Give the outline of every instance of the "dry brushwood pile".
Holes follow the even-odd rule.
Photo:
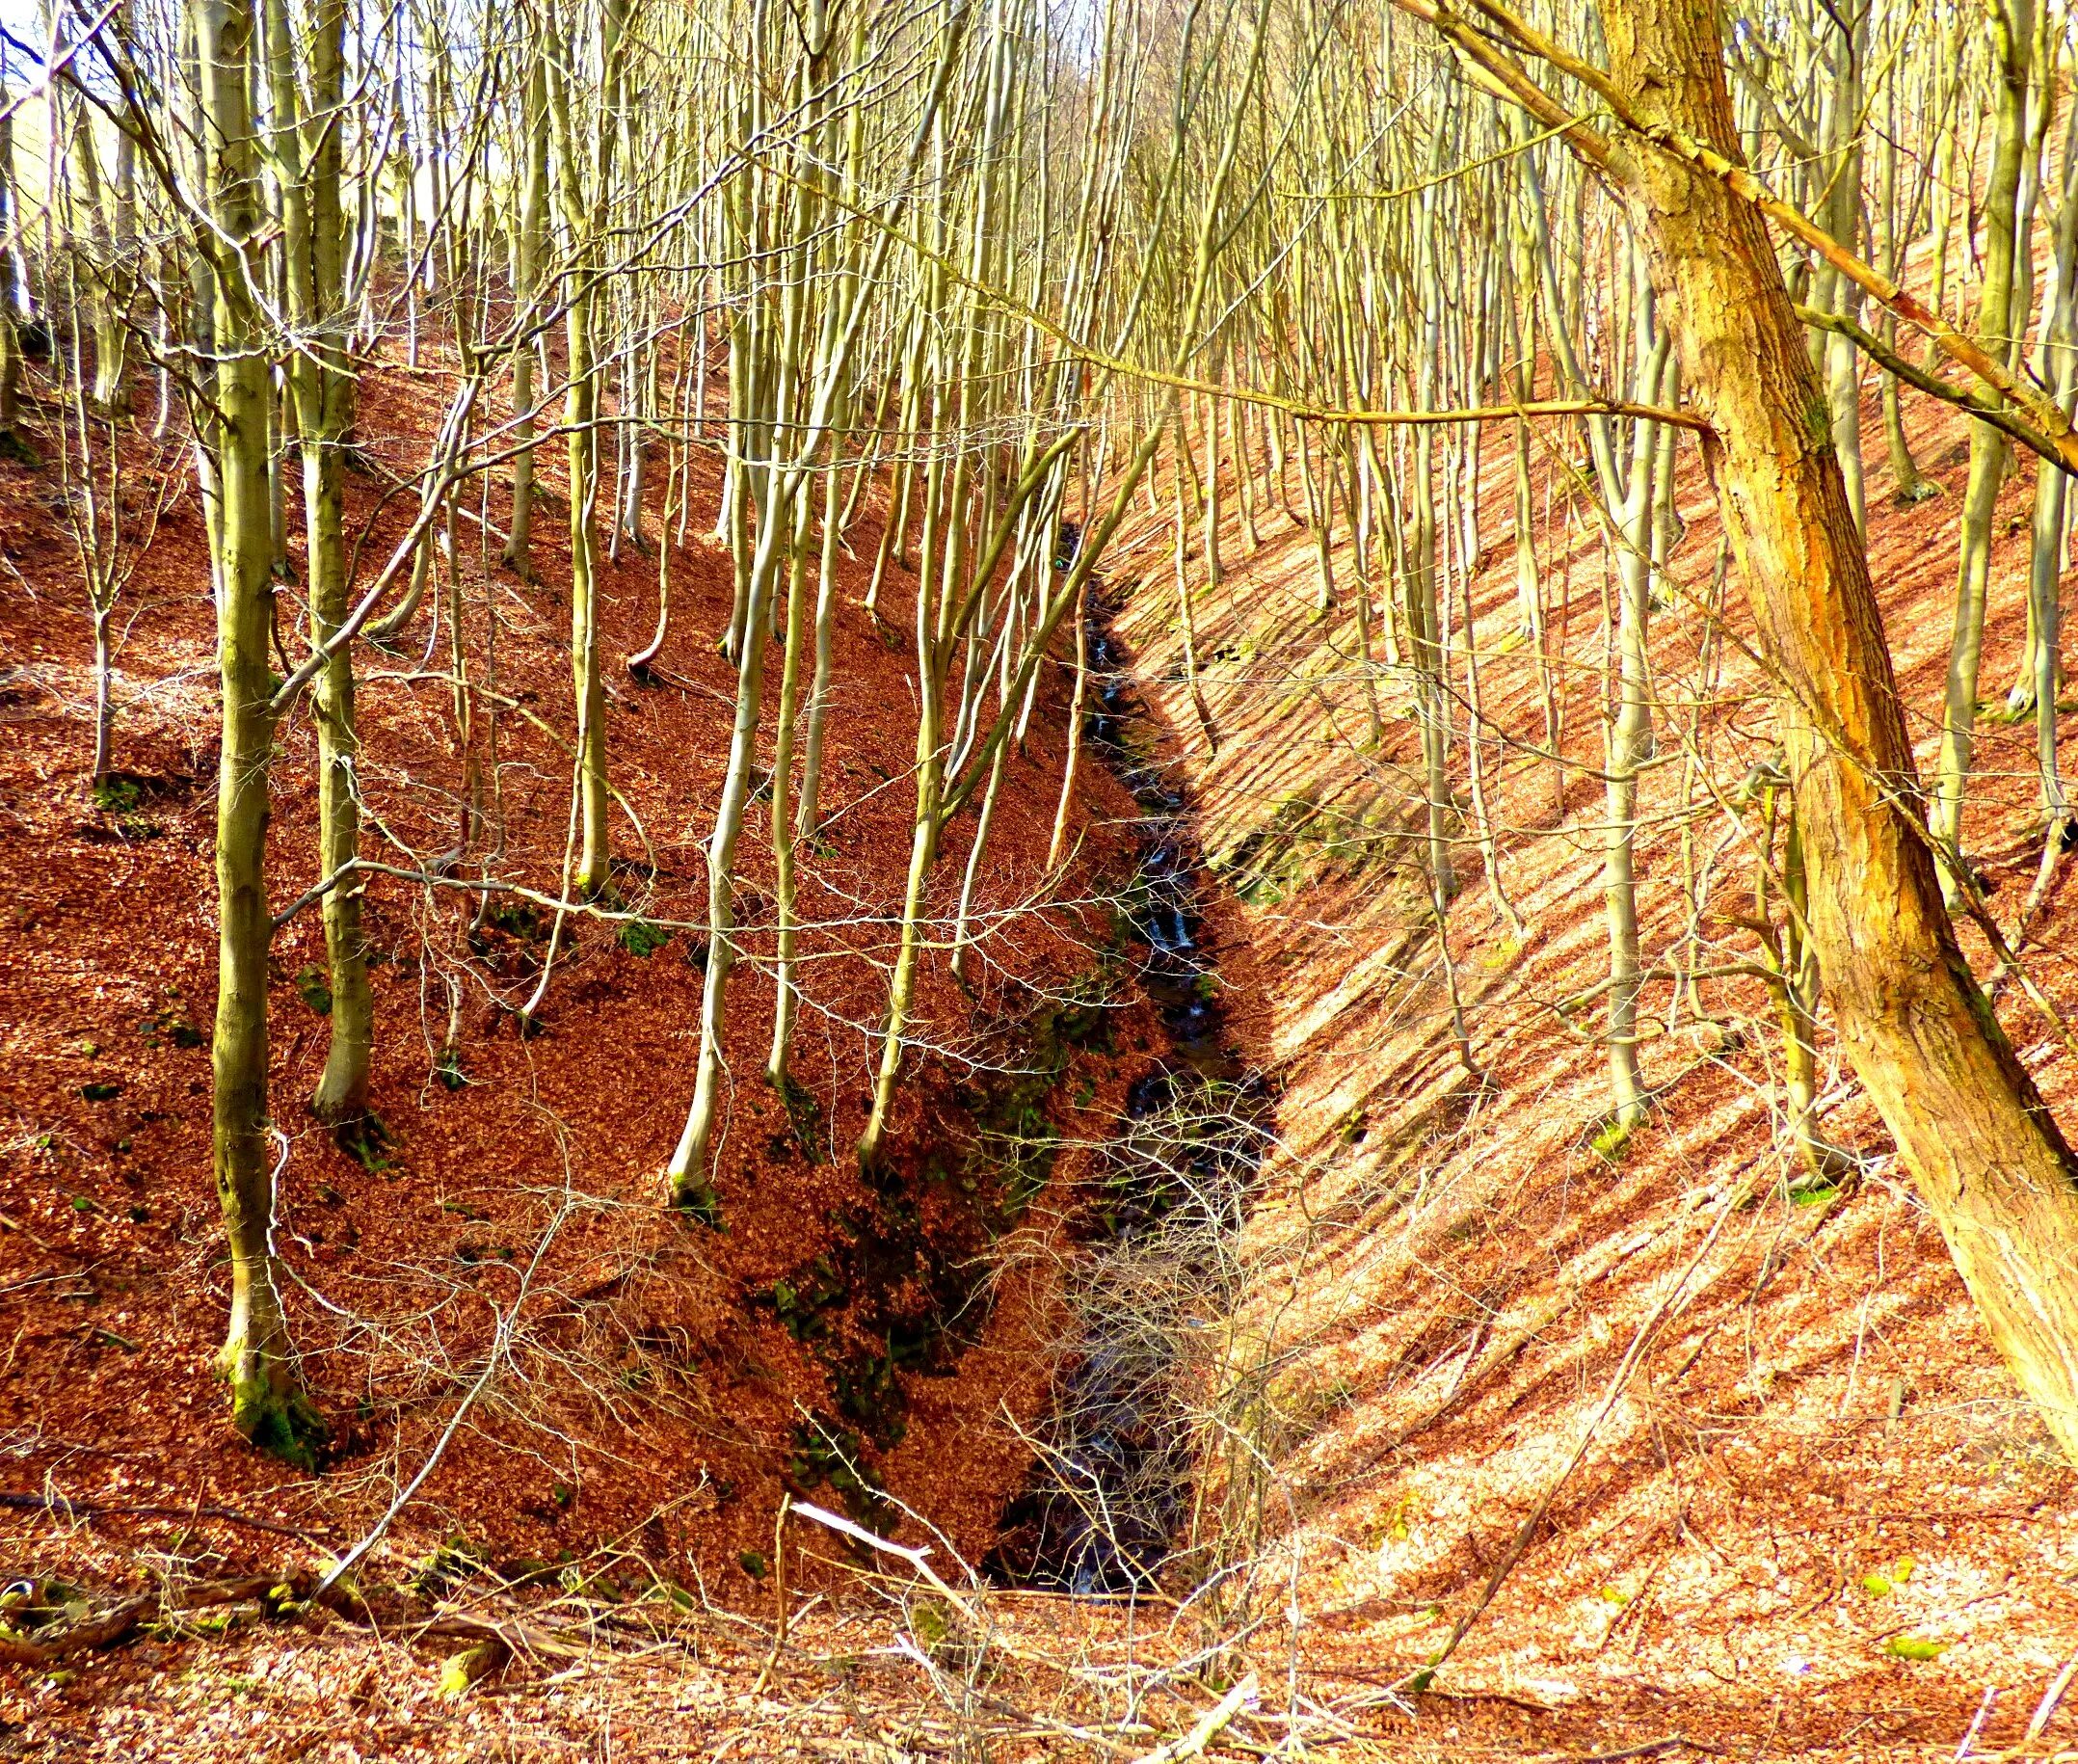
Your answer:
[[[2078,463],[2078,13],[2063,0],[1602,0],[1590,11],[1489,0],[18,0],[0,30],[0,1757],[160,1759],[2078,1758],[2078,977],[2063,603]]]

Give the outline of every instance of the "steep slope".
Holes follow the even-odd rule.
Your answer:
[[[1654,619],[1658,755],[1642,781],[1638,852],[1651,1123],[1625,1145],[1609,1132],[1600,983],[1609,972],[1601,870],[1607,589],[1600,530],[1540,449],[1534,469],[1547,635],[1543,665],[1519,626],[1508,437],[1484,438],[1472,579],[1448,575],[1455,900],[1439,934],[1423,868],[1426,806],[1408,675],[1358,665],[1379,643],[1357,620],[1359,564],[1343,535],[1329,554],[1341,590],[1321,614],[1315,536],[1274,506],[1267,463],[1257,460],[1260,548],[1250,548],[1230,485],[1221,585],[1209,589],[1195,532],[1180,572],[1171,517],[1152,517],[1125,548],[1139,558],[1123,630],[1168,723],[1172,760],[1205,809],[1204,844],[1237,895],[1225,918],[1230,1013],[1278,1085],[1280,1140],[1240,1248],[1249,1296],[1233,1322],[1211,1414],[1255,1449],[1228,1457],[1225,1549],[1265,1552],[1295,1588],[1304,1672],[1344,1709],[1419,1671],[1500,1574],[1501,1589],[1436,1683],[1466,1740],[1733,1735],[1784,1755],[1915,1741],[1954,1748],[1988,1684],[2012,1687],[1980,1742],[2011,1741],[2078,1638],[2078,1486],[1985,1343],[1959,1281],[1832,1045],[1821,1044],[1822,1132],[1859,1165],[1853,1179],[1791,1200],[1780,1035],[1754,957],[1754,819],[1737,787],[1772,745],[1766,687],[1745,657],[1744,599],[1725,592],[1717,518],[1692,447],[1681,450],[1682,539]],[[1912,441],[1949,496],[1905,509],[1873,478],[1871,553],[1923,759],[1937,735],[1963,451],[1959,424],[1926,418]],[[2040,854],[2030,729],[1985,727],[1967,830],[2010,925]],[[2026,473],[2003,502],[1985,681],[2009,680],[2022,642]],[[2012,988],[2000,1015],[2055,1109],[2078,1109],[2078,1074],[2058,1032]],[[2061,1009],[2078,1004],[2065,865],[2034,929],[2031,972]],[[1468,727],[1500,861],[1488,871],[1468,787]],[[1565,764],[1546,755],[1549,680]],[[1882,457],[1872,399],[1866,457]]]
[[[138,567],[118,610],[116,783],[90,800],[91,648],[54,466],[0,465],[7,561],[0,852],[9,905],[0,955],[0,1318],[13,1564],[98,1567],[119,1581],[168,1550],[197,1570],[346,1547],[436,1456],[388,1555],[409,1562],[443,1538],[520,1570],[574,1561],[754,1598],[783,1485],[901,1526],[904,1503],[977,1558],[1030,1455],[1015,1430],[1044,1399],[1061,1204],[1026,1205],[1057,1160],[1062,1196],[1151,1028],[1130,1009],[1085,1047],[1056,1029],[1064,1000],[1083,1002],[1112,931],[1097,889],[1118,850],[1099,828],[1064,879],[1042,874],[1063,760],[1064,689],[1051,677],[1006,780],[977,907],[982,932],[968,986],[928,964],[892,1161],[873,1187],[854,1162],[907,855],[916,711],[904,637],[908,577],[893,575],[881,626],[858,608],[866,571],[844,561],[821,842],[804,869],[803,1017],[790,1103],[761,1078],[772,1015],[770,895],[745,891],[750,948],[728,1026],[733,1093],[710,1223],[660,1216],[657,1174],[684,1118],[699,1015],[706,838],[726,752],[734,673],[714,650],[732,596],[728,553],[709,541],[719,486],[712,452],[695,452],[690,515],[672,535],[653,471],[649,536],[675,542],[672,633],[646,683],[619,671],[654,624],[656,558],[626,544],[603,574],[619,917],[555,921],[569,811],[568,539],[550,454],[532,586],[493,568],[503,485],[454,523],[455,562],[389,650],[361,656],[367,855],[456,884],[484,872],[526,895],[378,878],[369,892],[379,1021],[374,1133],[337,1145],[305,1109],[324,1054],[324,944],[314,911],[294,911],[276,938],[272,1087],[293,1325],[334,1441],[323,1477],[293,1474],[231,1437],[211,1366],[226,1286],[209,1171],[206,1041],[214,994],[212,645],[207,557],[179,423],[162,445],[139,439],[126,471]],[[409,519],[393,474],[419,468],[448,388],[432,353],[367,377],[351,512],[381,556]],[[270,874],[278,912],[316,879],[308,711],[283,728]],[[470,682],[466,748],[448,640],[458,612],[497,671]],[[952,833],[933,901],[949,913],[972,817]],[[744,842],[750,882],[769,888],[769,832],[758,807]],[[1102,821],[1117,800],[1102,772],[1086,775],[1081,813]],[[554,968],[529,1035],[519,1019],[547,961]],[[301,606],[288,583],[279,617],[288,646]],[[485,816],[466,853],[472,788]]]

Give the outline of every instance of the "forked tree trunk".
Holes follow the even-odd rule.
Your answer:
[[[2068,1457],[2078,1453],[2078,1166],[2030,1077],[2013,1054],[1955,939],[1921,821],[1924,803],[1867,563],[1829,441],[1828,408],[1760,216],[1712,176],[1634,138],[1617,142],[1611,166],[1648,245],[1679,338],[1685,381],[1711,429],[1704,454],[1746,578],[1760,639],[1782,685],[1779,712],[1806,860],[1810,930],[1844,1047],[1878,1109],[2002,1354]],[[1738,156],[1716,13],[1708,0],[1602,0],[1613,76],[1639,114]]]

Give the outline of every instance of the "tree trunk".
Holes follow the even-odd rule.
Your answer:
[[[599,295],[575,275],[566,317],[568,388],[566,395],[570,494],[572,671],[575,711],[581,835],[575,885],[586,898],[603,895],[610,880],[605,702],[599,654],[595,515],[599,486],[599,378],[594,336]],[[601,227],[619,102],[625,0],[607,0],[600,13],[599,40],[599,80],[596,147],[590,155],[580,150],[568,85],[560,76],[549,80],[548,99],[566,228],[580,250],[589,245]]]
[[[286,7],[279,0],[266,7],[274,155],[282,192],[286,306],[290,321],[310,342],[289,358],[285,369],[302,452],[311,640],[321,646],[341,627],[349,613],[342,501],[343,446],[352,427],[355,384],[343,350],[344,227],[340,136],[333,118],[343,97],[344,5],[328,0],[312,12],[307,75],[311,115],[306,119]],[[373,1007],[361,923],[362,884],[358,876],[331,890],[323,903],[332,995],[328,1057],[311,1108],[321,1121],[338,1126],[365,1115],[373,1035]],[[331,878],[359,854],[358,735],[350,645],[335,652],[315,681],[320,871]]]
[[[513,254],[514,302],[520,334],[514,350],[512,394],[516,450],[511,467],[512,523],[501,560],[524,580],[532,581],[531,544],[534,476],[534,374],[536,340],[532,334],[546,235],[548,152],[546,78],[542,58],[537,54],[529,66],[523,118],[526,158]]]
[[[2016,1058],[1955,940],[1919,815],[1923,800],[1870,575],[1830,442],[1829,412],[1760,216],[1713,177],[1640,142],[1615,146],[1611,166],[1650,246],[1655,273],[1679,334],[1685,379],[1711,428],[1704,453],[1745,574],[1762,646],[1784,687],[1779,711],[1806,859],[1810,930],[1844,1047],[1886,1123],[1982,1313],[1989,1335],[2068,1457],[2078,1452],[2078,1166],[2029,1075]],[[1715,10],[1704,0],[1602,0],[1614,78],[1639,113],[1737,156]]]
[[[220,921],[218,998],[212,1045],[214,1167],[230,1253],[231,1317],[217,1367],[231,1387],[233,1426],[254,1443],[291,1460],[308,1462],[323,1428],[294,1376],[273,1249],[276,1193],[268,1111],[268,953],[271,934],[264,873],[274,732],[268,644],[273,613],[268,359],[242,274],[216,275],[215,335],[225,351],[214,371],[222,734],[216,854]],[[249,0],[195,0],[194,14],[212,219],[226,254],[247,253],[259,223],[256,153],[251,112],[257,33]]]
[[[20,216],[13,160],[12,105],[0,105],[0,239],[7,242],[0,245],[0,453],[25,450],[14,431],[18,418],[18,394],[21,356],[15,322],[22,304],[17,273]]]
[[[1973,751],[1995,507],[2008,455],[2004,434],[1985,423],[1972,422],[1968,476],[1962,512],[1955,624],[1944,693],[1943,730],[1936,770],[1932,828],[1940,846],[1960,856],[1964,798]],[[2011,364],[2017,353],[2017,336],[1999,344],[1999,316],[2009,311],[2015,281],[2016,213],[2025,135],[2030,41],[2029,0],[1993,0],[1995,74],[1997,83],[1996,142],[1986,194],[1986,243],[1978,329],[1993,338],[1993,350],[2002,364]],[[1944,859],[1940,872],[1945,897],[1954,905],[1966,886]]]

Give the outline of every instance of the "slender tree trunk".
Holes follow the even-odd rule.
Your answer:
[[[1954,871],[1950,852],[1960,861],[1964,799],[1973,754],[1995,506],[2009,455],[2003,434],[1987,424],[1973,421],[1968,477],[1963,501],[1955,623],[1944,692],[1943,729],[1936,769],[1931,827],[1941,851],[1940,871],[1944,896],[1953,907],[1969,885]],[[2033,0],[1991,0],[1997,86],[1995,147],[1986,194],[1987,227],[1979,327],[1998,335],[1997,315],[2009,312],[2015,280],[2017,200],[2025,138]],[[2015,360],[2019,339],[2011,336],[1993,350],[2004,364]]]
[[[534,378],[536,340],[531,333],[539,292],[546,222],[549,131],[544,60],[538,52],[529,64],[522,119],[525,162],[519,217],[514,235],[514,304],[520,334],[513,352],[514,457],[511,464],[512,523],[501,560],[524,580],[532,581],[531,528],[534,495]]]
[[[588,897],[602,895],[610,883],[605,702],[600,659],[596,515],[600,480],[599,466],[599,391],[594,334],[599,307],[597,291],[580,285],[571,296],[566,316],[568,384],[565,417],[569,433],[572,670],[576,714],[581,848],[573,883]],[[559,77],[549,81],[549,108],[560,168],[561,199],[572,239],[587,242],[597,233],[618,124],[622,32],[627,0],[606,0],[601,13],[599,48],[601,69],[595,153],[580,154],[568,88]],[[597,187],[586,191],[587,173]]]
[[[224,353],[215,369],[213,441],[218,469],[219,653],[223,720],[216,851],[220,918],[218,1000],[212,1044],[214,1172],[230,1251],[231,1317],[217,1365],[231,1389],[233,1424],[248,1439],[280,1456],[307,1463],[323,1430],[294,1373],[273,1246],[277,1196],[268,1104],[268,952],[271,935],[264,873],[275,719],[270,707],[273,539],[268,412],[271,390],[261,332],[240,273],[216,275],[215,335]],[[258,46],[251,0],[194,0],[193,16],[204,119],[207,196],[223,254],[244,255],[260,226],[258,172],[251,109]]]
[[[1067,721],[1066,749],[1061,787],[1052,829],[1046,866],[1050,874],[1058,869],[1063,857],[1071,813],[1074,805],[1083,741],[1083,721],[1088,677],[1088,624],[1086,608],[1079,606],[1075,615],[1076,652],[1074,683]],[[1244,474],[1247,469],[1246,453],[1239,451],[1236,456]]]
[[[345,230],[341,190],[342,156],[335,112],[343,97],[345,8],[341,0],[324,0],[311,13],[307,78],[312,117],[306,119],[287,9],[280,0],[266,0],[273,154],[282,192],[286,313],[307,342],[285,366],[302,456],[308,598],[313,644],[327,642],[349,615],[342,499],[343,450],[352,428],[354,383],[337,328],[343,321]],[[322,902],[332,993],[327,1061],[311,1105],[319,1119],[333,1126],[355,1121],[366,1113],[373,1036],[373,1005],[361,922],[362,882],[358,875],[333,888]],[[328,879],[353,861],[359,851],[358,738],[351,646],[337,649],[315,681],[320,868]]]
[[[785,652],[776,722],[770,817],[775,865],[775,900],[778,918],[774,1030],[766,1067],[767,1080],[785,1095],[788,1083],[787,1060],[797,1004],[794,960],[799,928],[796,911],[797,827],[790,800],[794,758],[796,714],[801,696],[804,655],[811,643],[807,591],[807,554],[812,499],[803,488],[794,497],[793,530],[786,563],[787,585],[785,617]],[[834,489],[838,475],[833,458],[822,475],[825,488]]]
[[[1900,213],[1899,162],[1899,116],[1896,81],[1886,84],[1887,127],[1881,141],[1881,210],[1883,217],[1883,273],[1894,281],[1902,276],[1909,218]],[[1897,502],[1909,506],[1940,494],[1940,486],[1920,473],[1905,435],[1897,375],[1885,369],[1879,379],[1881,412],[1887,455]],[[1885,344],[1895,348],[1897,333],[1896,315],[1884,310],[1880,332]],[[1917,208],[1916,197],[1909,205]]]
[[[27,449],[16,434],[21,365],[20,344],[16,327],[21,309],[21,290],[17,274],[20,215],[13,153],[12,103],[0,102],[0,452],[23,452]]]

